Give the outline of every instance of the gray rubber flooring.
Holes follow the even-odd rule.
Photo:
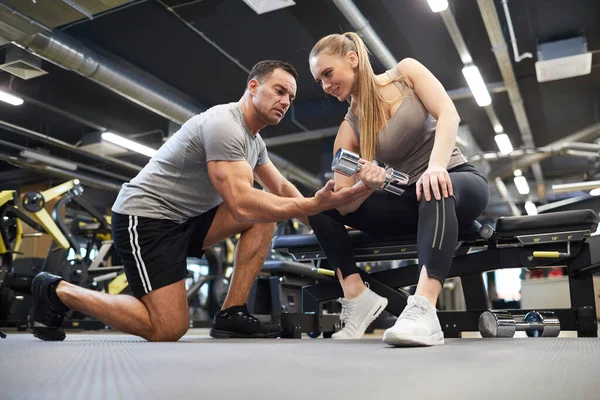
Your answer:
[[[41,342],[30,334],[9,334],[8,338],[0,341],[0,399],[303,399],[563,399],[600,399],[600,340],[583,338],[501,339],[447,339],[446,345],[429,348],[390,348],[377,339],[364,339],[353,341],[338,341],[319,339],[286,340],[215,340],[200,335],[188,334],[178,343],[149,343],[132,336],[107,334],[70,334],[65,342]]]

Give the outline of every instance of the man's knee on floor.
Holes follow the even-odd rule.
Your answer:
[[[183,337],[188,330],[188,320],[183,322],[175,323],[172,324],[154,325],[149,333],[145,338],[149,341],[156,342],[171,342],[178,341],[182,337]]]

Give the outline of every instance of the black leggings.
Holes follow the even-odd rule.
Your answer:
[[[459,228],[470,224],[485,211],[489,198],[489,189],[487,181],[468,163],[449,170],[454,196],[438,201],[432,196],[432,200],[428,202],[423,197],[419,203],[416,197],[416,185],[409,186],[403,195],[399,196],[380,190],[376,191],[354,212],[342,216],[337,210],[331,210],[309,217],[309,221],[331,266],[340,270],[344,278],[358,272],[347,230],[344,225],[363,231],[374,237],[382,237],[416,233],[419,265],[419,272],[424,264],[429,276],[437,279],[443,283],[449,271],[458,238]]]

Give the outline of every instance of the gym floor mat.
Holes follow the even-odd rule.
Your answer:
[[[202,335],[188,334],[178,343],[150,343],[132,336],[115,334],[69,334],[64,342],[43,342],[28,334],[8,334],[8,338],[0,341],[0,399],[166,399],[311,399],[441,399],[598,399],[600,388],[597,372],[600,366],[600,339],[589,338],[446,339],[446,345],[428,348],[392,348],[373,338],[347,341],[317,339],[215,340]]]

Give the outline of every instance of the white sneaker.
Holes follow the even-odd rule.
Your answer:
[[[408,303],[402,313],[398,318],[394,326],[384,331],[383,342],[395,346],[431,346],[444,344],[444,336],[438,319],[436,310],[425,297],[415,295],[408,298]]]
[[[357,339],[361,338],[368,327],[383,311],[388,303],[387,299],[376,294],[367,286],[360,295],[355,298],[349,300],[344,298],[338,300],[342,305],[342,310],[341,317],[343,328],[332,335],[332,339]]]

